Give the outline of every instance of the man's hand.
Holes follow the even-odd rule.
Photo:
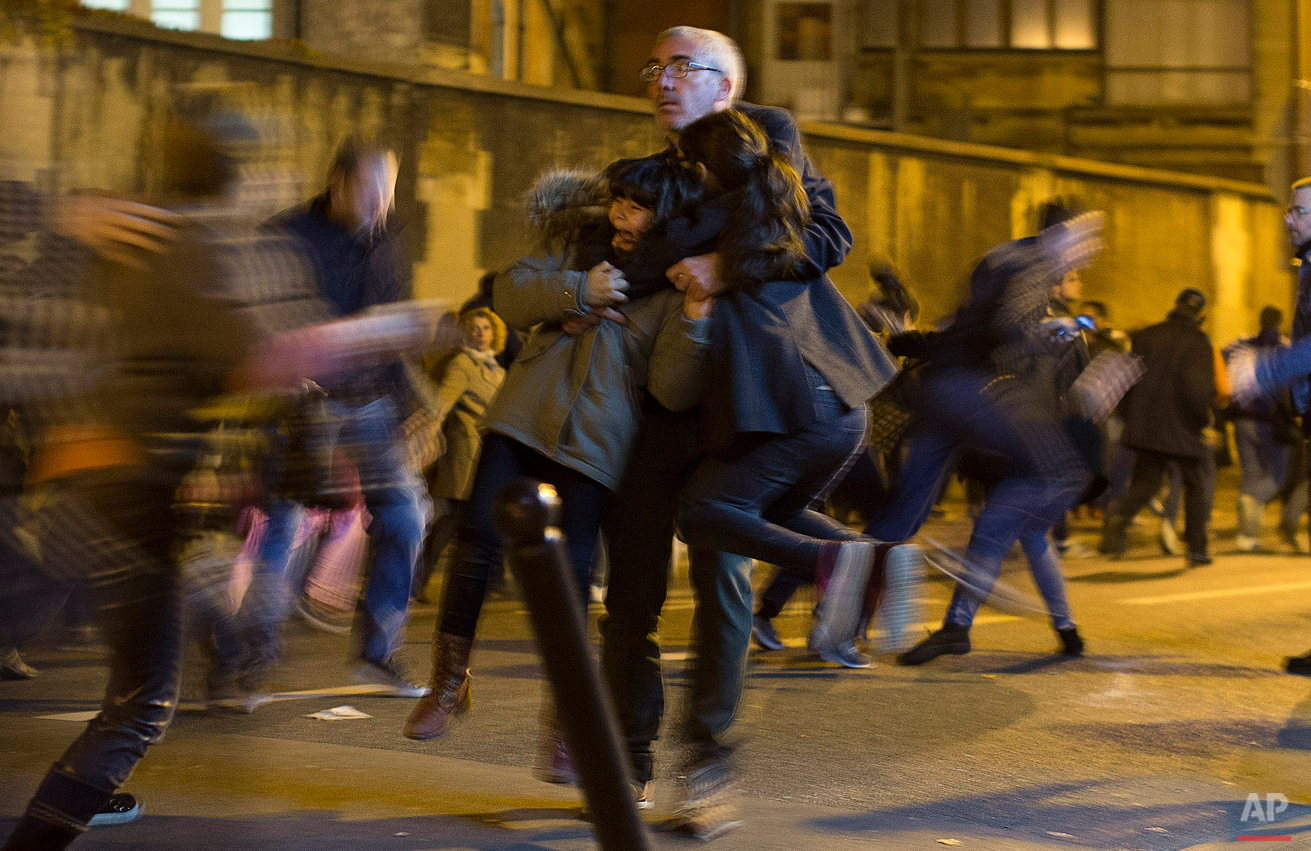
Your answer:
[[[713,297],[699,298],[689,291],[685,293],[684,310],[685,317],[690,320],[698,320],[707,318],[712,314],[715,302]]]
[[[628,284],[622,272],[608,262],[603,262],[588,271],[588,281],[585,301],[588,306],[594,308],[602,308],[624,303],[628,300],[624,291],[628,289]]]
[[[48,225],[57,234],[80,242],[108,261],[144,269],[146,254],[163,252],[175,237],[177,218],[167,211],[136,202],[111,197],[91,195],[69,195],[53,200]]]
[[[698,301],[712,298],[721,295],[728,287],[723,275],[721,255],[717,252],[708,254],[684,259],[667,270],[667,277],[676,288]]]
[[[600,325],[601,321],[611,321],[624,326],[628,321],[626,316],[613,308],[604,307],[585,315],[571,318],[562,323],[562,331],[571,336],[578,336]]]

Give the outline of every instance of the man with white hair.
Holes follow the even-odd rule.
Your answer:
[[[664,707],[658,628],[667,585],[679,492],[703,456],[697,440],[697,414],[672,414],[648,397],[644,402],[645,416],[623,484],[611,495],[606,526],[610,570],[602,632],[602,661],[630,754],[640,807],[650,807],[649,785],[653,775],[652,744],[657,735]],[[749,558],[690,547],[690,576],[696,600],[691,696],[685,734],[692,751],[687,763],[685,799],[675,818],[690,832],[706,840],[740,824],[728,795],[730,746],[724,741],[741,696],[752,618]],[[799,173],[812,208],[805,236],[809,266],[796,270],[799,278],[814,278],[844,261],[851,248],[852,235],[836,210],[832,187],[807,159],[795,121],[785,110],[740,103],[746,68],[737,43],[719,32],[680,26],[659,34],[648,63],[639,71],[654,104],[654,119],[675,145],[682,129],[705,115],[735,107],[757,122]],[[714,295],[725,289],[718,252],[683,260],[668,270],[669,279],[681,290]]]

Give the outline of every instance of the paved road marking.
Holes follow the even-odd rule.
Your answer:
[[[84,723],[89,721],[99,714],[99,710],[83,711],[36,716],[41,720],[52,720]]]
[[[352,685],[333,686],[297,691],[279,692],[261,695],[263,703],[345,696],[368,696],[391,697],[396,692],[391,686],[366,684],[350,684]],[[80,723],[88,722],[99,713],[94,710],[36,716],[41,720],[50,720]]]
[[[1311,589],[1311,580],[1303,582],[1221,589],[1202,591],[1184,592],[1173,594],[1122,599],[1121,603],[1132,605],[1149,605],[1240,596],[1248,596]]]

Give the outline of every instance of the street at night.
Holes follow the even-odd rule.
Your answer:
[[[1281,672],[1281,658],[1311,648],[1311,558],[1231,553],[1232,488],[1221,487],[1216,514],[1215,565],[1191,570],[1156,549],[1154,517],[1139,522],[1128,558],[1067,561],[1071,602],[1089,651],[1081,660],[1057,656],[1055,634],[1037,617],[1020,616],[1031,588],[1021,561],[1009,561],[1003,578],[1021,592],[1004,612],[984,608],[972,633],[973,652],[906,669],[885,655],[869,670],[846,670],[823,664],[803,648],[813,597],[803,591],[777,623],[791,648],[771,654],[753,650],[749,683],[737,727],[744,826],[714,842],[719,849],[935,848],[942,841],[965,848],[1179,849],[1220,846],[1243,836],[1290,836],[1293,848],[1305,843],[1311,819],[1311,681]],[[440,741],[410,742],[399,734],[413,701],[361,695],[345,670],[346,637],[312,633],[293,620],[286,660],[274,675],[279,697],[250,716],[185,710],[125,787],[144,802],[146,815],[132,825],[92,829],[81,848],[314,849],[569,849],[594,847],[577,791],[532,779],[543,680],[525,614],[516,598],[493,597],[473,661],[473,711]],[[36,783],[102,692],[104,671],[97,653],[43,646],[29,654],[41,677],[0,687],[2,812],[8,820],[18,815]],[[693,600],[681,574],[666,610],[668,728],[675,731],[686,694],[682,673]],[[653,825],[668,812],[677,789],[678,741],[672,734],[658,743]],[[925,534],[950,547],[963,542],[963,505],[950,502],[947,517],[930,523]],[[419,664],[432,628],[435,607],[420,607],[409,627],[408,654]],[[325,722],[304,716],[346,704],[372,717]],[[939,618],[950,586],[930,580],[925,618]],[[696,841],[657,831],[656,848],[691,847]],[[1083,521],[1075,534],[1095,545],[1094,523]]]

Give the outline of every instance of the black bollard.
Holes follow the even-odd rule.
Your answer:
[[[561,509],[559,497],[551,485],[522,477],[501,490],[496,503],[496,526],[506,539],[508,560],[528,607],[545,670],[554,695],[570,695],[567,701],[556,700],[556,717],[581,782],[600,847],[606,851],[650,851],[647,831],[637,812],[628,763],[611,703],[589,645],[586,615],[579,602],[563,534],[558,527]]]

